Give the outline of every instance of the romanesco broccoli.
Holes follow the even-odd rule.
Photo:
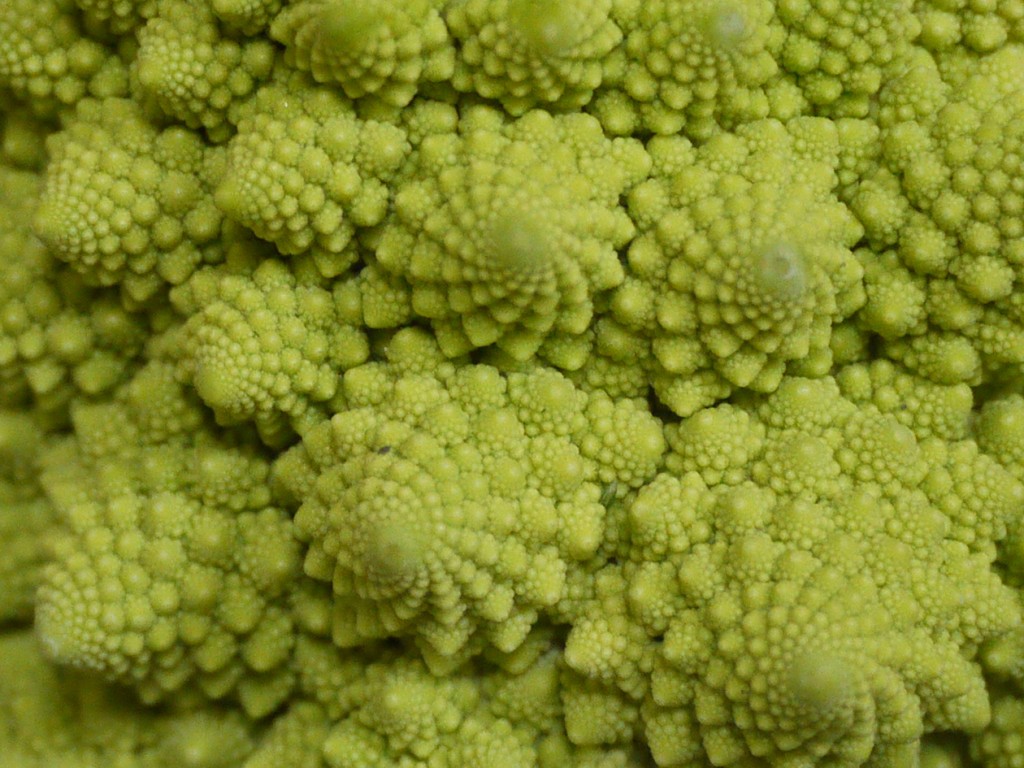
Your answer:
[[[0,768],[1024,768],[1024,0],[0,0]]]

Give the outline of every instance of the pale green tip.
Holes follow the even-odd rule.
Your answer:
[[[236,179],[231,176],[226,176],[214,191],[214,202],[218,209],[228,217],[236,220],[241,219],[245,211],[245,203],[242,193],[241,186]]]
[[[46,656],[53,661],[65,661],[67,656],[65,652],[66,642],[65,634],[61,631],[62,627],[60,622],[53,615],[53,611],[47,609],[46,605],[38,605],[36,611],[34,626],[36,636]]]
[[[963,762],[958,744],[954,738],[948,738],[948,734],[933,735],[922,741],[920,746],[917,765],[921,768],[963,768]]]
[[[213,0],[212,7],[214,13],[220,17],[239,17],[243,15],[244,11],[244,4],[236,0]]]
[[[52,248],[67,242],[69,233],[72,229],[65,225],[65,221],[61,213],[56,206],[48,205],[45,197],[37,208],[32,221],[32,230],[37,237]]]
[[[389,725],[406,726],[412,725],[417,715],[422,714],[425,697],[431,692],[425,690],[423,686],[408,680],[402,680],[398,682],[390,682],[379,695],[374,702],[374,714],[382,720],[386,721]]]
[[[362,48],[368,40],[372,39],[385,24],[388,16],[386,7],[374,0],[363,0],[356,2],[336,2],[327,4],[318,19],[318,36],[321,45],[347,50]]]
[[[409,587],[410,580],[422,569],[428,549],[428,543],[420,529],[405,519],[379,523],[375,526],[367,525],[365,531],[366,539],[362,554],[362,564],[368,577],[373,584],[375,596],[379,598],[395,597]]]
[[[507,269],[517,271],[527,271],[539,268],[548,261],[552,245],[546,222],[538,219],[536,215],[515,210],[508,210],[498,214],[491,228],[490,237],[490,254],[494,262]]]
[[[790,666],[788,677],[788,690],[793,698],[807,708],[816,712],[828,712],[842,707],[854,696],[856,671],[848,661],[830,653],[818,651],[800,654]]]
[[[720,48],[732,48],[741,43],[750,34],[749,26],[744,14],[730,4],[722,4],[707,13],[704,24],[705,33],[709,41]]]
[[[209,407],[221,413],[232,414],[239,408],[242,399],[235,378],[227,374],[220,366],[205,364],[199,364],[193,378],[193,385],[201,398]]]
[[[586,29],[575,3],[564,0],[552,3],[547,0],[512,0],[509,9],[509,21],[529,48],[539,54],[549,56],[555,56],[567,53],[578,45]]]
[[[42,601],[37,607],[34,626],[36,637],[45,655],[53,662],[65,665],[78,667],[87,666],[82,662],[87,656],[76,641],[74,633],[69,627],[70,621],[66,610],[58,610]]]
[[[801,253],[796,247],[783,243],[768,247],[755,256],[752,268],[754,282],[760,293],[773,296],[782,301],[793,301],[802,296],[807,288],[807,270]]]

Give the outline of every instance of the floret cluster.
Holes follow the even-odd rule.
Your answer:
[[[0,768],[1024,768],[1024,0],[0,0]]]

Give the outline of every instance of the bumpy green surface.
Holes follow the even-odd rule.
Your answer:
[[[139,99],[152,103],[165,114],[193,129],[202,129],[212,141],[222,141],[233,135],[232,124],[237,123],[239,105],[245,101],[268,76],[273,65],[274,51],[269,41],[238,39],[222,32],[212,11],[207,7],[177,0],[161,0],[156,16],[137,32],[139,47],[132,72]]]
[[[1024,768],[1024,0],[0,0],[0,768]]]
[[[370,95],[397,106],[406,106],[417,92],[420,82],[446,81],[453,74],[455,53],[447,29],[438,12],[438,3],[427,0],[384,2],[380,0],[360,0],[356,2],[340,2],[336,0],[304,0],[293,4],[275,19],[270,31],[272,37],[287,46],[285,60],[291,65],[310,73],[320,83],[337,83],[352,99]]]
[[[831,326],[856,311],[863,301],[862,269],[849,249],[861,235],[860,225],[832,195],[837,138],[830,120],[792,120],[789,124],[758,120],[729,135],[724,134],[696,149],[683,138],[654,139],[647,145],[655,165],[650,179],[630,194],[630,213],[647,230],[630,245],[625,281],[611,295],[610,316],[598,324],[598,338],[628,334],[632,341],[622,357],[644,348],[644,364],[659,398],[677,414],[687,415],[728,395],[736,387],[772,392],[791,363],[807,372],[824,373],[830,366]]]
[[[451,356],[493,344],[517,360],[529,360],[550,337],[580,337],[594,317],[594,295],[621,284],[624,275],[617,253],[635,233],[633,224],[618,205],[619,197],[647,173],[650,161],[638,142],[628,139],[606,139],[595,119],[580,114],[554,117],[540,110],[508,123],[497,110],[482,107],[462,114],[458,134],[429,135],[420,145],[408,175],[396,183],[395,216],[384,223],[375,258],[383,269],[404,279],[413,313],[429,318],[442,349]]]

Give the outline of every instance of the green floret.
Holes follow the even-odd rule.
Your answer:
[[[862,302],[860,265],[849,250],[862,232],[850,213],[833,197],[835,134],[829,121],[800,119],[784,125],[775,121],[754,122],[734,135],[720,135],[697,150],[680,137],[655,139],[648,145],[656,167],[651,180],[637,188],[629,197],[630,213],[645,231],[629,248],[626,279],[611,295],[609,318],[615,322],[598,327],[598,346],[611,355],[622,344],[601,337],[624,333],[635,341],[623,350],[632,356],[631,346],[645,347],[645,366],[658,397],[677,414],[687,415],[728,395],[735,388],[773,391],[791,361],[807,373],[823,374],[829,369],[831,326],[851,314]]]
[[[558,3],[548,3],[541,0],[459,0],[447,4],[445,19],[452,36],[460,44],[451,83],[459,91],[474,92],[486,98],[498,100],[509,114],[520,114],[539,104],[555,109],[575,109],[587,103],[604,77],[604,71],[609,65],[609,53],[622,41],[623,33],[612,18],[613,0],[564,0]]]
[[[905,269],[895,251],[889,250],[877,252],[869,248],[859,248],[856,254],[864,269],[865,293],[865,304],[857,316],[858,324],[864,329],[888,339],[898,339],[919,329],[926,319],[925,304],[927,297],[927,284],[925,278]],[[972,357],[971,366],[976,366],[978,362]]]
[[[723,128],[770,115],[769,84],[778,71],[779,29],[773,25],[774,11],[770,0],[653,0],[640,3],[618,3],[612,17],[624,32],[625,40],[616,53],[617,62],[608,65],[609,75],[591,109],[609,133],[620,135],[648,131],[658,134],[673,134],[682,130],[696,138],[705,138]]]
[[[47,437],[28,414],[10,411],[0,411],[0,627],[13,622],[21,623],[32,617],[35,594],[42,566],[50,555],[51,536],[57,531],[57,517],[52,506],[45,497],[38,482],[38,458]]]
[[[0,678],[0,751],[4,765],[15,768],[163,768],[182,765],[191,768],[228,768],[239,765],[252,748],[252,727],[239,713],[222,708],[157,712],[145,711],[125,692],[86,675],[53,667],[41,653],[35,637],[29,631],[0,635],[0,666],[5,672]]]
[[[24,407],[30,404],[37,415],[57,425],[65,420],[68,402],[79,397],[99,398],[128,377],[150,331],[146,318],[128,314],[117,300],[116,292],[84,286],[81,277],[58,262],[29,228],[42,190],[41,178],[37,174],[0,167],[0,259],[4,263],[0,278],[0,407]]]
[[[441,756],[445,765],[459,768],[480,765],[498,765],[518,768],[532,765],[529,745],[536,734],[529,732],[523,737],[511,722],[496,718],[488,712],[487,699],[482,699],[479,680],[467,674],[435,678],[422,663],[409,658],[402,658],[390,663],[372,665],[366,670],[361,703],[332,729],[324,745],[325,762],[331,768],[357,768],[363,765],[399,765],[404,760],[415,759],[425,765]],[[555,695],[554,685],[548,682],[549,695]],[[550,663],[549,676],[556,673]]]
[[[45,148],[46,137],[54,130],[50,122],[35,117],[27,106],[19,105],[12,105],[0,108],[0,164],[21,169],[39,170],[44,166],[47,160]]]
[[[871,108],[871,100],[885,82],[903,71],[912,50],[912,44],[922,28],[913,11],[913,0],[779,0],[777,11],[778,17],[787,33],[779,59],[781,67],[794,77],[809,102],[821,112],[844,116],[866,116]]]
[[[333,639],[344,648],[387,635],[413,636],[432,664],[447,665],[485,642],[507,652],[519,647],[541,612],[562,600],[568,570],[595,554],[603,532],[602,481],[636,486],[657,471],[664,445],[658,420],[630,402],[617,404],[585,395],[555,371],[546,369],[503,375],[491,366],[447,363],[429,335],[411,330],[399,332],[386,344],[387,363],[369,363],[344,374],[344,407],[329,421],[305,433],[302,446],[285,454],[276,467],[277,478],[302,504],[294,519],[302,537],[310,542],[304,570],[315,579],[332,582],[335,594]]]
[[[223,151],[207,147],[198,136],[176,126],[160,130],[147,121],[136,102],[118,99],[84,102],[66,128],[50,137],[46,145],[51,157],[46,173],[43,195],[33,221],[35,232],[60,260],[67,262],[92,285],[119,285],[126,300],[139,305],[170,284],[182,283],[202,262],[222,260],[223,216],[213,203],[212,188],[223,172]]]
[[[289,6],[273,22],[269,35],[286,46],[285,62],[300,70],[310,72],[317,82],[338,84],[351,99],[359,98],[370,94],[394,106],[405,106],[413,99],[421,83],[445,81],[453,75],[455,51],[438,10],[441,4],[435,0],[357,0],[302,0]]]
[[[606,392],[590,392],[585,415],[590,431],[580,441],[581,453],[599,464],[598,478],[606,484],[621,484],[628,487],[639,487],[651,476],[664,449],[664,441],[660,422],[652,417],[645,403],[627,399],[615,400]]]
[[[273,242],[282,254],[295,255],[310,251],[325,275],[331,278],[347,269],[357,257],[350,243],[356,227],[369,227],[380,223],[388,209],[390,193],[387,185],[410,150],[404,132],[397,126],[373,120],[360,121],[349,100],[329,89],[317,87],[304,77],[296,74],[262,88],[249,103],[238,125],[238,134],[228,143],[226,172],[216,191],[216,203],[227,216],[252,230],[258,237]]]
[[[1021,177],[1024,148],[1024,49],[1008,47],[973,64],[973,75],[955,86],[944,83],[930,55],[917,55],[912,68],[882,93],[880,168],[862,181],[852,195],[851,206],[864,225],[878,266],[866,269],[865,280],[868,299],[860,319],[866,328],[886,339],[885,353],[939,383],[978,383],[1024,361],[1024,334],[1019,285],[1020,264],[1024,261],[1024,188]]]
[[[317,272],[295,275],[282,262],[267,259],[253,270],[238,272],[221,267],[204,269],[170,293],[173,306],[187,318],[174,343],[178,377],[191,384],[224,425],[254,420],[264,442],[280,447],[293,433],[324,418],[319,408],[337,394],[341,372],[366,361],[370,349],[362,327],[358,287],[351,281],[336,283],[331,291]]]
[[[0,0],[0,768],[1024,768],[1024,0]]]
[[[156,15],[160,0],[71,0],[81,11],[90,28],[105,30],[114,35],[124,35],[132,32],[150,18]]]
[[[892,414],[901,424],[910,428],[920,440],[933,435],[944,440],[960,440],[969,436],[972,419],[973,394],[966,384],[942,385],[912,374],[887,360],[876,360],[869,363],[861,363],[845,366],[836,373],[836,379],[845,398],[859,404],[872,404],[884,413]]]
[[[254,36],[265,31],[275,17],[290,0],[209,0],[214,13],[227,27],[240,31],[243,35]]]
[[[67,111],[85,96],[103,97],[124,95],[127,90],[127,72],[122,60],[105,46],[85,36],[72,0],[5,0],[0,7],[0,99],[6,101],[12,97],[22,100],[36,115],[51,117]]]
[[[52,666],[42,653],[34,635],[28,631],[0,634],[0,747],[5,764],[22,768],[43,768],[47,766],[66,765],[75,768],[98,768],[106,761],[120,759],[130,766],[135,766],[135,752],[141,729],[152,725],[153,719],[145,713],[136,712],[131,700],[96,681],[71,675]]]
[[[597,708],[590,707],[585,685],[563,668],[558,643],[546,629],[530,634],[527,651],[473,662],[443,676],[435,676],[420,659],[383,650],[371,657],[340,655],[334,647],[303,640],[300,652],[305,677],[315,685],[307,691],[319,702],[296,705],[278,722],[245,768],[264,768],[274,758],[302,768],[362,768],[366,766],[390,766],[462,768],[651,768],[649,758],[627,747],[595,749],[580,745],[571,735],[572,722],[590,715],[602,716]],[[615,714],[609,711],[602,719],[611,721]]]
[[[550,337],[579,337],[587,330],[593,314],[595,295],[620,283],[623,277],[617,250],[627,243],[635,229],[618,205],[618,197],[646,175],[650,162],[639,143],[630,139],[606,139],[595,119],[579,114],[554,117],[538,109],[510,123],[491,108],[480,107],[463,112],[458,133],[426,137],[396,189],[393,217],[386,221],[374,254],[380,266],[410,282],[412,311],[429,320],[442,348],[450,357],[493,344],[517,360],[529,359]]]
[[[1024,397],[1018,394],[1011,395],[990,400],[984,404],[974,424],[976,440],[980,449],[999,463],[1019,480],[1024,480]],[[1024,689],[1024,626],[1014,632],[990,642],[983,650],[982,661],[986,671],[996,682],[1014,684],[1018,696]],[[999,546],[999,563],[1004,580],[1017,591],[1018,600],[1024,610],[1024,515],[1018,515],[1009,522],[1006,539]],[[995,745],[990,741],[987,749],[994,749]]]
[[[636,356],[617,354],[622,351],[618,347],[614,353],[605,354],[599,349],[592,350],[580,365],[562,360],[558,354],[559,350],[546,345],[544,355],[552,360],[554,364],[566,371],[566,375],[579,387],[589,392],[602,391],[614,398],[631,398],[646,400],[650,387],[646,372],[640,362],[643,356],[643,344],[626,344],[636,350]],[[591,344],[598,340],[607,342],[609,335],[600,331],[603,321],[595,323],[596,332],[588,333],[587,341]],[[579,345],[566,345],[567,349],[575,355]]]
[[[1019,479],[1024,481],[1024,396],[1013,394],[1006,397],[991,400],[983,405],[974,424],[974,435],[980,448],[1002,464]]]
[[[845,399],[830,380],[787,379],[774,394],[702,411],[669,431],[668,469],[627,499],[626,535],[617,564],[606,565],[594,579],[614,586],[571,609],[573,626],[566,643],[566,663],[587,678],[618,687],[638,704],[651,752],[660,766],[692,765],[705,757],[714,765],[893,765],[911,758],[923,733],[951,730],[980,731],[990,718],[986,687],[974,658],[983,645],[1021,627],[1022,614],[1017,595],[991,570],[997,547],[1024,509],[1024,487],[968,440],[918,439],[892,416]]]
[[[1024,5],[1018,0],[915,0],[914,9],[921,23],[920,44],[933,51],[948,51],[959,46],[980,53],[989,53],[1007,44],[1024,42]]]
[[[993,696],[991,723],[980,733],[972,736],[970,740],[970,756],[977,764],[987,768],[1014,768],[1024,762],[1024,701],[1018,693],[1001,692]]]
[[[152,717],[137,711],[130,700],[93,679],[79,678],[55,667],[43,656],[32,632],[0,634],[0,667],[5,671],[0,677],[0,746],[5,764],[19,768],[45,768],[58,765],[74,768],[99,768],[119,759],[128,766],[136,766],[136,753],[144,729],[152,726]]]
[[[191,129],[203,129],[210,141],[219,142],[228,139],[234,132],[242,104],[250,98],[262,81],[269,77],[274,62],[274,48],[268,40],[235,40],[222,33],[212,12],[205,4],[178,0],[160,0],[157,14],[137,32],[139,48],[131,68],[138,99],[144,103],[152,103],[166,115],[183,123]]]
[[[966,768],[971,765],[967,757],[967,748],[966,739],[958,735],[944,734],[928,735],[922,739],[918,758],[920,768]]]
[[[147,702],[163,699],[188,685],[213,699],[233,694],[251,717],[265,716],[289,696],[293,680],[289,664],[297,619],[292,607],[302,560],[289,517],[269,504],[268,465],[255,449],[215,435],[200,404],[174,381],[171,365],[151,363],[120,391],[114,402],[74,408],[75,440],[44,458],[43,486],[66,523],[53,562],[47,565],[38,595],[36,630],[49,656],[59,662],[133,685]]]
[[[356,278],[362,310],[362,320],[368,329],[401,328],[411,324],[414,317],[409,286],[405,280],[399,276],[382,269],[372,256],[367,255],[363,266]]]
[[[258,746],[243,764],[243,768],[279,768],[286,765],[290,768],[324,768],[322,753],[323,744],[327,737],[330,721],[322,709],[314,703],[302,701],[293,705],[284,713],[277,716]]]

